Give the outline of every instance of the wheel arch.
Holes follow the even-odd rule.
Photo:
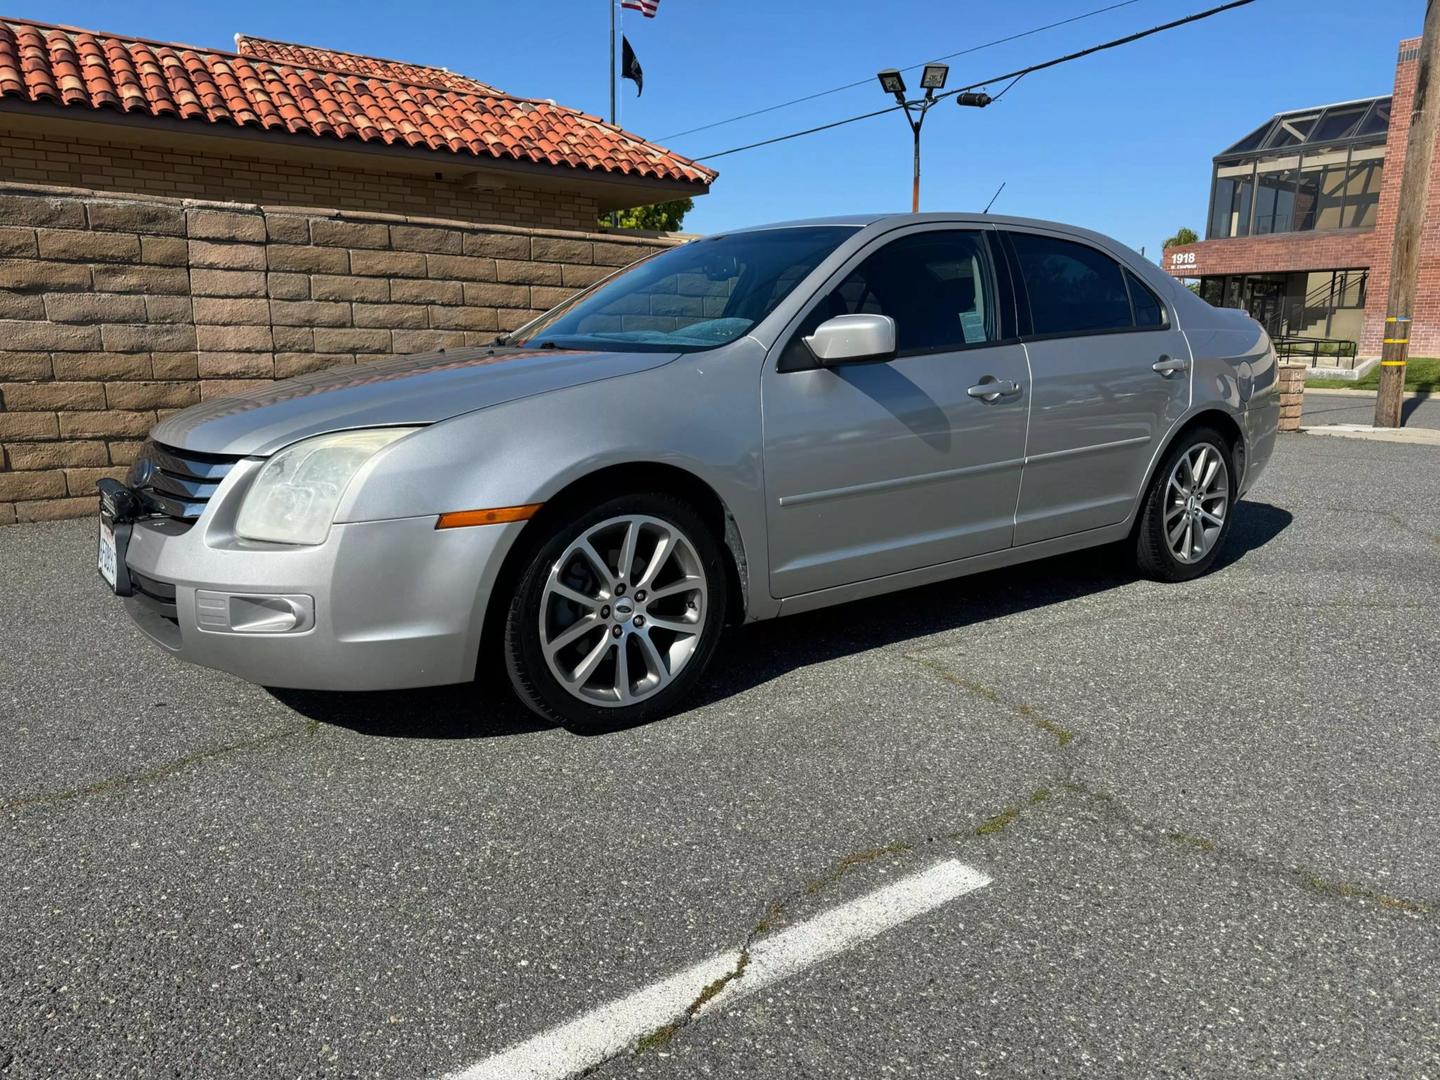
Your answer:
[[[1236,417],[1223,409],[1211,406],[1192,414],[1174,428],[1152,458],[1132,509],[1131,518],[1132,529],[1140,522],[1140,510],[1143,505],[1157,469],[1175,444],[1189,433],[1200,427],[1213,427],[1229,439],[1233,465],[1237,474],[1236,491],[1240,490],[1246,463],[1246,442],[1242,426]]]
[[[494,600],[509,594],[537,545],[546,537],[553,526],[572,512],[600,498],[628,492],[662,492],[682,498],[697,510],[722,544],[730,603],[726,623],[733,625],[744,622],[748,605],[749,567],[743,540],[736,519],[727,503],[711,485],[695,473],[674,464],[651,461],[633,461],[602,466],[566,483],[545,501],[543,506],[525,525],[505,555],[486,606],[480,644],[482,663],[486,654],[499,654],[491,646],[502,638],[506,606]]]

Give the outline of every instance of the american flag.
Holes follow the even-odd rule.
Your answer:
[[[658,8],[659,0],[622,0],[621,4],[622,8],[641,12],[646,18],[655,18]]]

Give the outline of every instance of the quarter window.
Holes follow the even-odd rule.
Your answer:
[[[1000,338],[993,276],[986,242],[978,231],[934,231],[915,233],[896,239],[867,257],[809,312],[787,346],[781,365],[785,370],[815,366],[801,340],[827,319],[846,314],[883,314],[891,317],[896,323],[897,356],[950,351],[992,343]]]
[[[1026,287],[1035,335],[1063,335],[1130,328],[1134,325],[1129,296],[1120,265],[1109,257],[1086,245],[1039,234],[1013,233],[1011,238]]]
[[[1157,296],[1130,271],[1126,268],[1124,275],[1131,299],[1134,315],[1134,325],[1140,328],[1161,329],[1166,323],[1163,307]]]

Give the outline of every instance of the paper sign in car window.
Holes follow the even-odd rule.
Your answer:
[[[970,344],[983,343],[986,339],[983,315],[978,312],[960,312],[960,320],[965,343]]]

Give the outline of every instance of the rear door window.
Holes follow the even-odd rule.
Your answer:
[[[1136,325],[1122,267],[1114,259],[1087,245],[1040,234],[1012,233],[1010,237],[1028,296],[1034,336],[1083,334],[1128,329]]]

